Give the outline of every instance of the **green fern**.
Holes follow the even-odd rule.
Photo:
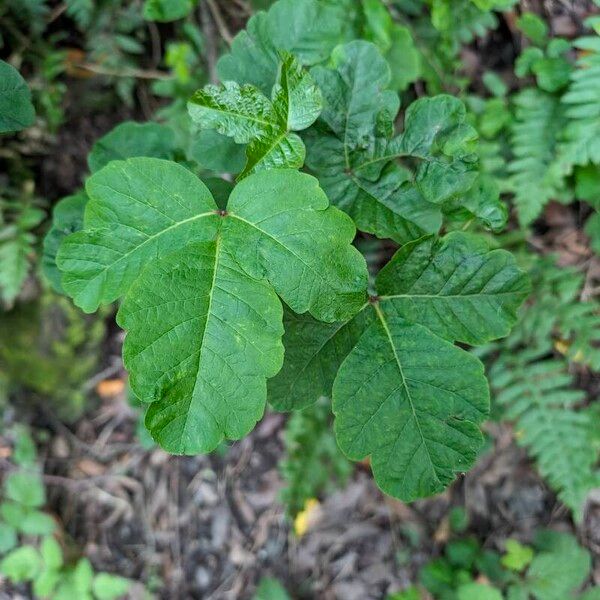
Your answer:
[[[287,423],[285,435],[286,456],[279,466],[286,485],[281,494],[281,500],[285,504],[288,515],[295,517],[305,506],[306,501],[328,492],[346,481],[351,471],[351,465],[338,448],[331,426],[331,411],[328,400],[324,399],[303,410],[293,413]]]
[[[83,30],[90,24],[94,10],[94,5],[93,0],[66,0],[66,12],[77,24],[79,28]]]
[[[532,350],[522,349],[517,353],[506,352],[495,362],[489,373],[496,401],[505,411],[505,417],[516,422],[516,434],[518,442],[525,447],[536,461],[540,473],[557,492],[562,502],[574,511],[576,518],[581,519],[585,498],[590,489],[600,484],[600,474],[594,466],[598,459],[599,441],[594,434],[594,415],[591,409],[574,410],[576,404],[583,402],[585,398],[584,392],[573,388],[573,378],[568,372],[568,364],[562,359],[544,358],[546,351],[537,349]]]
[[[557,141],[564,122],[563,108],[558,99],[551,95],[534,88],[527,88],[514,97],[515,117],[512,129],[511,144],[513,158],[507,170],[512,174],[510,186],[512,190],[520,224],[525,227],[538,217],[547,202],[561,194],[563,182],[561,173],[555,161]]]
[[[560,163],[565,173],[569,174],[572,170],[574,165],[600,164],[600,35],[581,37],[572,44],[581,52],[571,77],[571,82],[568,90],[561,99],[562,104],[566,106],[566,115],[568,122],[564,132],[564,141],[560,149]],[[600,16],[588,19],[588,24],[600,28]]]
[[[541,260],[538,256],[530,273],[535,293],[532,302],[523,309],[520,322],[508,338],[484,350],[491,364],[489,375],[495,401],[502,410],[504,418],[515,422],[517,440],[535,460],[541,474],[558,493],[559,498],[581,519],[586,492],[600,484],[600,473],[596,466],[600,457],[600,437],[595,426],[598,416],[596,407],[585,407],[586,393],[577,387],[570,363],[585,364],[593,370],[600,369],[600,306],[598,301],[580,301],[583,278],[575,269],[557,267],[551,258]]]

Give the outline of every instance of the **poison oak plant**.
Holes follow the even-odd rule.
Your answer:
[[[213,136],[207,151],[226,158],[233,143],[245,147],[245,166],[222,169],[238,175],[235,187],[190,163],[173,161],[180,153],[139,134],[139,147],[129,141],[120,149],[116,130],[93,150],[85,193],[56,215],[45,258],[54,280],[86,313],[119,299],[118,323],[127,331],[123,353],[134,393],[149,404],[145,423],[154,439],[169,452],[189,454],[212,451],[222,440],[243,438],[263,415],[267,401],[278,410],[300,410],[324,396],[332,398],[335,434],[340,448],[351,460],[370,456],[375,479],[384,491],[406,501],[438,492],[473,463],[482,439],[479,427],[490,409],[488,387],[481,362],[455,343],[476,345],[507,335],[529,288],[528,279],[505,250],[490,250],[482,237],[462,231],[439,235],[445,224],[474,223],[492,229],[501,227],[507,215],[495,189],[481,182],[476,131],[467,123],[464,104],[449,95],[418,99],[405,111],[403,132],[394,132],[399,106],[388,65],[375,45],[359,40],[337,46],[347,38],[339,6],[329,2],[280,0],[266,13],[257,13],[218,64],[222,85],[210,85],[194,94],[188,106],[195,127]],[[364,258],[352,244],[357,229],[402,245],[371,282]],[[306,161],[309,173],[298,171]]]

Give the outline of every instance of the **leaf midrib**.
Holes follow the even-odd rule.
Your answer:
[[[422,431],[419,419],[417,416],[416,411],[398,354],[390,331],[381,308],[376,304],[374,304],[375,311],[381,323],[390,344],[401,378],[403,387],[405,388],[407,398],[422,444],[426,451],[432,470],[437,481],[440,485],[442,483],[437,475],[437,471],[432,459],[429,448],[426,442],[426,439]]]
[[[196,388],[198,384],[202,361],[205,348],[205,340],[212,311],[212,306],[216,284],[220,255],[221,236],[218,233],[215,243],[215,255],[214,268],[209,293],[208,304],[206,314],[206,320],[199,347],[198,358],[195,370],[196,375],[194,385],[190,395],[190,403],[186,412],[181,437],[183,441],[187,436],[187,429],[189,421],[190,413],[189,407],[194,400],[195,396]],[[219,426],[220,424],[214,415],[213,417]]]

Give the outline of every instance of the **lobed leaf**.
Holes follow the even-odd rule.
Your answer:
[[[470,234],[454,232],[441,239],[431,236],[405,244],[381,271],[377,277],[376,287],[386,311],[412,322],[421,324],[445,339],[473,344],[481,344],[508,334],[517,317],[517,310],[529,293],[530,285],[527,275],[519,269],[512,254],[503,250],[490,250],[482,239]]]
[[[343,319],[355,314],[364,303],[367,280],[366,264],[360,252],[351,244],[356,232],[352,220],[331,205],[314,177],[291,170],[272,170],[261,172],[239,183],[230,196],[227,209],[232,218],[224,220],[224,234],[230,242],[231,254],[253,278],[266,277],[283,300],[297,313],[309,312],[318,319],[329,322]]]
[[[291,170],[269,170],[247,177],[233,189],[225,209],[219,210],[207,188],[181,165],[152,158],[136,158],[110,164],[90,178],[87,187],[89,198],[84,220],[84,229],[65,238],[59,250],[58,265],[63,271],[63,286],[85,310],[127,294],[117,320],[127,332],[123,359],[130,372],[134,394],[151,403],[145,421],[155,440],[172,453],[193,453],[211,451],[225,437],[236,440],[248,433],[263,413],[267,394],[266,378],[276,375],[283,361],[281,297],[293,309],[327,321],[350,319],[365,304],[367,280],[365,260],[351,244],[356,231],[350,218],[330,205],[314,177]]]
[[[438,205],[458,198],[472,187],[478,176],[475,151],[476,131],[466,124],[466,109],[460,100],[444,95],[421,99],[413,103],[406,112],[404,133],[393,139],[393,124],[399,105],[397,94],[388,89],[390,82],[390,68],[375,46],[365,41],[356,41],[337,48],[332,54],[332,68],[315,67],[311,72],[324,93],[324,107],[318,127],[313,128],[307,138],[307,165],[317,176],[332,202],[350,214],[361,230],[402,243],[437,231],[441,226],[442,212]],[[411,159],[416,165],[414,171],[398,164],[397,159]]]
[[[146,424],[153,437],[164,449],[177,454],[208,452],[216,447],[223,438],[238,439],[247,434],[262,416],[266,399],[266,378],[278,372],[283,358],[283,347],[280,340],[283,333],[281,304],[271,287],[265,282],[249,278],[233,258],[224,235],[219,235],[216,242],[193,244],[148,267],[132,287],[118,314],[118,322],[127,332],[123,353],[125,365],[131,373],[131,387],[138,397],[153,403],[146,413]]]
[[[485,418],[489,409],[489,394],[482,364],[472,355],[439,338],[426,329],[376,308],[378,319],[369,326],[358,343],[341,365],[333,387],[333,406],[336,436],[341,449],[350,459],[361,460],[370,454],[373,473],[378,485],[383,491],[404,501],[408,501],[442,491],[453,479],[456,473],[468,469],[475,459],[483,438],[477,425]]]
[[[86,191],[90,199],[85,210],[83,230],[70,235],[62,242],[57,255],[57,264],[62,274],[62,286],[84,312],[93,312],[101,304],[109,303],[124,295],[143,267],[152,260],[184,247],[191,242],[214,239],[218,221],[216,205],[207,187],[189,171],[176,163],[150,158],[135,158],[125,161],[114,161],[87,180]]]

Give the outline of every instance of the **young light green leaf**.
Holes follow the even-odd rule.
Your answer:
[[[219,133],[233,138],[236,143],[245,144],[257,138],[269,135],[273,129],[278,127],[277,116],[270,101],[255,87],[251,85],[239,85],[235,82],[230,81],[220,85],[208,85],[194,93],[188,105],[188,109],[193,121],[202,129],[215,129]]]
[[[4,484],[4,492],[6,497],[26,507],[39,507],[45,503],[45,489],[38,474],[21,471],[17,471],[9,475]]]
[[[0,134],[19,131],[32,125],[35,119],[35,111],[31,99],[31,93],[24,79],[14,67],[0,59]]]
[[[112,302],[123,295],[144,266],[151,260],[183,247],[191,242],[214,239],[218,220],[216,213],[217,207],[208,189],[194,174],[176,163],[148,158],[134,158],[126,161],[113,162],[88,179],[85,188],[90,199],[85,209],[84,230],[70,235],[63,240],[57,255],[57,264],[63,274],[62,283],[64,289],[85,312],[93,312],[100,304]]]
[[[51,516],[43,512],[36,510],[28,510],[20,522],[18,529],[24,534],[34,536],[41,536],[50,535],[56,530],[56,523]]]
[[[280,120],[285,123],[288,131],[299,131],[310,127],[320,115],[322,108],[322,97],[321,92],[310,75],[290,53],[281,52],[281,63],[278,80],[273,89],[272,94],[273,107],[278,114]]]
[[[132,583],[128,579],[107,573],[98,573],[94,578],[92,587],[94,595],[97,600],[116,600],[126,595]]]
[[[533,559],[526,575],[527,588],[536,600],[561,600],[570,596],[582,585],[587,578],[591,567],[591,557],[587,550],[579,546],[576,539],[569,534],[548,530],[537,533],[535,544],[541,550]]]
[[[35,547],[28,545],[23,545],[10,552],[0,563],[0,572],[5,576],[13,583],[19,583],[33,580],[40,570],[42,566],[40,557]]]
[[[441,239],[431,236],[405,244],[378,274],[376,287],[386,311],[414,323],[419,323],[445,339],[473,344],[480,344],[507,335],[517,318],[517,310],[527,296],[530,290],[529,278],[518,267],[512,254],[503,250],[491,250],[483,239],[471,234],[454,232]]]
[[[364,258],[352,244],[356,231],[351,219],[330,205],[316,178],[291,170],[271,170],[260,172],[240,182],[232,192],[226,209],[232,218],[224,220],[223,232],[233,257],[253,277],[266,278],[289,307],[299,313],[309,312],[318,319],[329,322],[344,319],[354,315],[364,305],[367,274]]]
[[[85,208],[89,197],[82,191],[74,195],[63,198],[54,206],[52,225],[44,239],[41,263],[42,272],[56,292],[62,293],[61,274],[56,264],[56,256],[62,240],[67,236],[82,229]]]
[[[15,528],[8,524],[0,522],[0,555],[4,554],[13,548],[17,545],[17,536]]]
[[[281,53],[282,62],[278,82],[273,90],[272,101],[267,98],[255,87],[247,84],[241,86],[234,82],[226,82],[221,86],[209,85],[195,93],[188,105],[190,117],[202,129],[216,129],[219,133],[233,138],[237,143],[248,144],[246,150],[247,162],[240,178],[259,170],[281,167],[298,168],[304,164],[305,149],[301,139],[291,131],[307,128],[315,121],[321,111],[321,93],[308,73],[304,71],[292,55]]]
[[[478,425],[489,411],[489,394],[482,364],[475,357],[439,338],[422,326],[409,324],[403,319],[385,314],[380,308],[375,308],[379,318],[370,325],[340,368],[333,387],[333,406],[336,436],[341,449],[350,459],[359,460],[369,455],[377,485],[385,492],[406,502],[442,491],[453,479],[456,473],[468,469],[474,461],[482,440]]]
[[[271,405],[278,410],[286,411],[302,409],[314,403],[322,396],[330,397],[334,379],[342,362],[356,344],[371,318],[372,311],[362,311],[349,320],[330,323],[320,322],[308,315],[297,315],[286,310],[284,322],[285,333],[282,341],[286,350],[283,366],[280,372],[268,382],[268,398]]]
[[[179,454],[206,452],[215,448],[224,438],[239,439],[248,433],[262,416],[266,399],[266,379],[278,372],[283,358],[282,333],[282,308],[277,296],[266,282],[249,278],[232,257],[226,240],[220,237],[214,242],[192,245],[149,267],[132,287],[118,315],[118,323],[128,331],[123,352],[125,365],[131,372],[131,387],[138,397],[153,402],[147,413],[146,424],[156,441],[168,451]]]
[[[88,165],[92,173],[96,172],[113,160],[121,160],[136,157],[151,157],[169,159],[173,157],[175,142],[175,136],[171,128],[161,124],[152,122],[140,123],[129,121],[120,124],[96,141],[88,157]]]

